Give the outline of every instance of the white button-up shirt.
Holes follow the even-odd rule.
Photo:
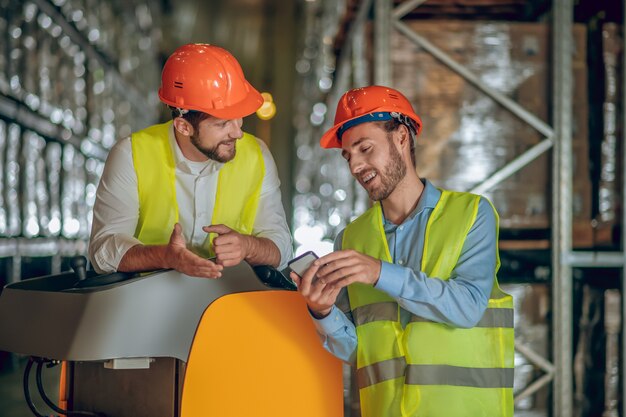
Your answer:
[[[116,271],[120,262],[127,250],[141,242],[133,237],[139,218],[139,205],[136,173],[133,164],[131,138],[129,137],[115,144],[108,156],[96,195],[89,251],[89,255],[94,268],[100,273]],[[207,235],[201,228],[211,224],[216,196],[217,183],[219,171],[223,164],[212,160],[197,162],[190,161],[184,157],[176,141],[172,125],[169,134],[169,141],[174,154],[176,198],[179,212],[179,220],[189,249],[202,256],[207,256],[202,247]],[[269,239],[278,246],[281,256],[281,269],[292,256],[292,243],[281,199],[280,186],[275,163],[265,143],[258,139],[265,165],[265,175],[263,180],[258,209],[252,235]]]

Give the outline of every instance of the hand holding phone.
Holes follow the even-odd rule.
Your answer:
[[[302,277],[305,272],[318,257],[313,251],[308,251],[297,257],[288,262],[288,267],[299,276]]]

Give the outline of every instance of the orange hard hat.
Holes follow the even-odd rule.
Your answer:
[[[419,135],[422,127],[421,119],[415,113],[409,100],[397,90],[382,86],[369,86],[351,90],[345,93],[341,98],[338,103],[334,121],[334,126],[325,132],[320,141],[320,145],[324,148],[341,148],[341,134],[348,128],[364,122],[381,121],[396,119],[415,129],[415,136]],[[410,122],[405,119],[409,119],[414,122],[414,126],[410,126]]]
[[[253,113],[264,103],[261,95],[245,78],[241,67],[236,59],[225,49],[210,44],[187,44],[176,49],[166,62],[163,69],[161,83],[158,94],[161,101],[173,107],[204,112],[221,119],[238,119]]]

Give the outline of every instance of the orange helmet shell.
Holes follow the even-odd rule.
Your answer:
[[[341,142],[336,132],[347,122],[353,120],[370,113],[387,112],[395,112],[403,114],[415,122],[417,130],[416,137],[421,132],[422,122],[418,115],[415,113],[409,100],[402,94],[398,91],[384,86],[370,86],[351,90],[345,93],[341,98],[337,106],[334,122],[334,126],[324,133],[320,141],[320,145],[324,148],[341,148]]]
[[[173,107],[204,112],[221,119],[238,119],[253,113],[263,104],[263,99],[259,92],[246,80],[240,65],[233,55],[224,49],[219,47],[207,44],[188,44],[180,47],[169,57],[164,66],[162,73],[161,85],[158,94],[161,101]]]

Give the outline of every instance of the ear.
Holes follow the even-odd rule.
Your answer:
[[[188,121],[181,117],[177,117],[173,120],[173,124],[176,131],[185,136],[189,136],[193,135],[194,131],[193,127]]]
[[[396,132],[396,136],[398,144],[403,152],[407,148],[410,153],[411,141],[411,136],[409,131],[407,127],[403,124],[399,126]]]
[[[396,146],[398,151],[407,164],[407,166],[413,166],[412,145],[413,138],[412,137],[408,127],[404,125],[400,125],[394,134]]]

